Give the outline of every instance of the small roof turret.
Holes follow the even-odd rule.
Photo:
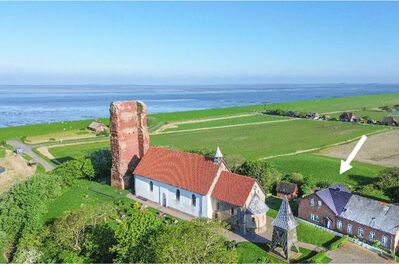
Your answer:
[[[218,163],[222,162],[223,158],[223,155],[219,147],[217,147],[215,154],[213,159],[214,163]]]
[[[223,155],[219,147],[219,145],[216,150],[216,152],[214,158],[223,158]]]

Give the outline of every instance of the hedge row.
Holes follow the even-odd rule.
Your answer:
[[[342,246],[344,244],[349,241],[349,236],[347,235],[342,236],[340,239],[339,239],[336,241],[330,244],[329,249],[331,250],[335,250]]]

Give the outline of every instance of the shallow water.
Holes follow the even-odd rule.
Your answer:
[[[252,85],[196,86],[137,86],[132,85],[116,86],[7,86],[0,86],[0,127],[49,122],[105,117],[109,115],[108,108],[111,101],[134,99],[143,100],[148,106],[150,113],[179,111],[266,103],[335,97],[395,92],[399,92],[399,85],[362,84],[356,85],[339,84],[331,85],[291,85]]]

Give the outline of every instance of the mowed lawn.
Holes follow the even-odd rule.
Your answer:
[[[356,125],[340,122],[328,122],[298,119],[296,120],[285,122],[260,124],[238,127],[223,128],[208,130],[155,135],[151,136],[151,145],[170,147],[185,150],[199,149],[214,150],[219,145],[223,153],[232,156],[243,159],[257,159],[265,157],[290,153],[303,150],[323,147],[328,145],[353,139],[365,134],[372,133],[385,128],[380,126],[360,125]]]
[[[275,166],[280,173],[287,174],[296,172],[308,177],[315,182],[324,181],[333,184],[339,183],[344,184],[350,188],[354,188],[360,186],[364,186],[368,184],[374,183],[376,178],[383,167],[354,161],[352,164],[353,168],[342,175],[339,176],[340,160],[338,159],[311,154],[302,154],[298,155],[274,158],[268,161]],[[390,199],[379,190],[375,190],[371,193],[369,193],[370,196],[378,199],[387,200]]]
[[[50,148],[48,149],[51,154],[58,160],[62,162],[62,161],[66,161],[72,159],[83,157],[97,150],[105,149],[109,149],[110,148],[110,144],[109,140],[105,140],[105,141],[90,143],[86,143],[82,144],[62,146]]]
[[[79,180],[78,184],[72,186],[65,190],[63,194],[54,200],[48,205],[47,209],[47,213],[42,220],[45,222],[57,218],[61,217],[65,212],[70,211],[74,211],[80,208],[87,206],[96,206],[114,202],[123,199],[128,199],[126,196],[129,191],[115,189],[108,185],[90,181],[84,180]]]
[[[189,123],[177,124],[176,127],[172,127],[164,130],[166,132],[171,131],[175,131],[191,129],[208,128],[223,126],[237,125],[244,124],[248,124],[260,122],[266,122],[280,120],[289,120],[289,117],[274,116],[270,115],[256,114],[256,115],[251,116],[228,118],[209,121],[200,121],[193,123]]]

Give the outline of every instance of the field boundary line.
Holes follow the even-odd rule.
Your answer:
[[[258,115],[260,114],[255,112],[253,113],[241,114],[237,115],[233,115],[218,117],[213,118],[195,119],[180,121],[171,122],[166,124],[164,124],[153,132],[152,134],[158,134],[165,130],[165,129],[172,128],[177,125],[186,124],[198,123],[205,122],[221,120],[227,119],[231,119],[243,117],[246,117]]]
[[[289,119],[277,120],[267,121],[248,123],[238,124],[219,126],[211,127],[197,128],[193,129],[189,129],[174,131],[169,131],[157,133],[156,135],[171,134],[178,133],[191,132],[209,130],[220,129],[225,128],[238,127],[255,125],[272,123],[287,122],[291,121],[300,120],[296,118],[287,118]]]
[[[320,147],[310,149],[300,150],[293,152],[282,154],[275,155],[263,157],[258,159],[259,160],[265,160],[280,157],[291,156],[306,153],[318,151],[324,149],[333,147],[349,143],[353,142],[359,139],[360,136],[357,136],[357,137],[343,141],[335,143]],[[392,129],[388,128],[385,128],[377,131],[364,134],[365,135],[369,136],[382,133]],[[322,156],[324,155],[320,155],[318,156]]]

